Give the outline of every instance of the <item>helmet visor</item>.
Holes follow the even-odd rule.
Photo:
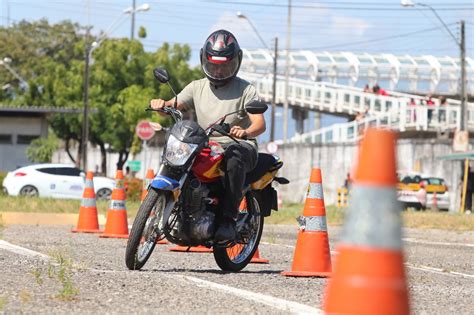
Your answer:
[[[238,70],[239,66],[239,62],[238,58],[232,58],[230,61],[228,57],[208,56],[206,59],[205,55],[207,54],[203,54],[202,60],[203,70],[207,76],[213,79],[218,80],[224,80],[229,78],[235,75]]]

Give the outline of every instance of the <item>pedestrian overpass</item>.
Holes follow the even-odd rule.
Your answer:
[[[369,126],[387,127],[402,132],[442,132],[451,131],[461,128],[460,101],[448,98],[446,105],[441,105],[438,99],[433,99],[435,106],[409,105],[413,103],[420,104],[427,98],[416,94],[389,91],[388,97],[365,92],[355,84],[359,80],[376,83],[383,85],[383,74],[399,74],[395,79],[391,76],[391,87],[396,86],[394,82],[414,77],[404,77],[408,70],[404,69],[403,63],[399,62],[397,69],[394,65],[392,71],[382,70],[381,66],[375,67],[370,71],[362,71],[360,62],[357,79],[351,78],[352,85],[335,83],[334,78],[343,77],[348,72],[338,73],[332,72],[332,80],[316,80],[311,75],[311,70],[322,66],[314,63],[315,58],[311,59],[311,52],[292,52],[290,66],[293,70],[289,79],[288,100],[290,106],[305,111],[309,110],[332,114],[344,115],[353,117],[359,113],[366,113],[363,118],[347,123],[336,124],[331,126],[292,137],[289,142],[326,143],[358,141],[361,131]],[[273,75],[269,70],[272,62],[272,57],[266,50],[245,51],[245,57],[239,76],[254,83],[261,98],[269,102],[272,100]],[[455,60],[451,66],[442,66],[442,61],[450,57],[442,57],[436,64],[430,56],[409,57],[421,64],[420,60],[431,60],[431,72],[439,75],[430,77],[434,82],[428,83],[429,90],[425,91],[426,86],[422,84],[427,78],[419,73],[426,73],[419,69],[409,70],[418,74],[416,84],[410,84],[416,93],[438,92],[443,86],[448,88],[447,94],[451,92],[458,86],[450,78],[457,76]],[[283,103],[285,98],[285,82],[281,67],[278,71],[276,87],[276,103]],[[474,60],[468,59],[468,90],[469,94],[474,94]],[[474,130],[474,103],[467,103],[467,125],[470,130]],[[306,56],[306,60],[313,60],[313,64],[301,64],[296,62],[302,55]],[[397,65],[395,61],[387,55],[372,56],[370,60],[380,60],[383,56]],[[355,60],[356,54],[353,59],[348,57],[349,53],[341,53],[348,60]],[[304,75],[300,70],[304,65],[308,68]],[[249,59],[249,54],[254,59]],[[316,57],[319,53],[313,53]]]

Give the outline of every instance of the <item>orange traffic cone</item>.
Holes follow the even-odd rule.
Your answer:
[[[93,173],[89,171],[86,176],[85,186],[84,191],[82,196],[82,200],[80,208],[78,222],[76,228],[72,230],[72,232],[87,233],[100,233],[98,220],[98,216],[96,204],[96,198],[94,190],[93,179]]]
[[[144,200],[148,192],[148,188],[150,184],[154,177],[154,172],[152,169],[148,169],[144,180],[143,183],[143,185],[141,197],[141,203]]]
[[[409,305],[408,292],[403,261],[401,233],[400,205],[397,201],[396,188],[397,179],[396,174],[396,135],[392,131],[376,129],[368,129],[360,145],[358,164],[356,168],[354,181],[351,192],[351,201],[342,231],[340,243],[337,247],[338,255],[335,265],[332,279],[328,282],[322,307],[327,314],[395,314],[400,315],[409,314]]]
[[[321,169],[313,168],[311,173],[309,186],[307,192],[303,213],[304,214],[297,219],[300,224],[293,260],[291,271],[285,271],[280,274],[288,276],[310,277],[312,276],[325,277],[331,275],[331,261],[327,229],[322,183]]]
[[[261,258],[259,252],[259,250],[258,247],[255,253],[250,262],[251,263],[268,264],[269,262],[269,260],[267,259]]]
[[[211,248],[208,248],[204,246],[198,245],[200,246],[181,246],[179,245],[172,248],[169,248],[169,251],[180,252],[187,252],[206,253],[211,253],[213,252]]]
[[[100,237],[109,238],[128,238],[128,228],[127,215],[125,203],[124,179],[122,170],[118,170],[116,174],[116,183],[112,193],[110,207],[107,213],[107,217],[106,222],[104,233],[100,235]]]

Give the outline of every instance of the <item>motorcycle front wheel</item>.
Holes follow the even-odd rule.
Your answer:
[[[263,231],[264,219],[260,212],[260,206],[258,201],[252,193],[247,193],[239,209],[239,218],[237,221],[237,226],[242,225],[242,227],[239,232],[241,239],[238,243],[230,247],[224,247],[216,245],[213,248],[213,252],[215,260],[218,265],[222,270],[227,271],[236,272],[241,270],[246,267],[256,252]]]
[[[126,266],[131,270],[139,270],[144,266],[153,251],[157,241],[162,234],[162,216],[168,200],[166,192],[157,190],[150,188],[138,211],[137,215],[135,219],[128,239],[125,257]]]

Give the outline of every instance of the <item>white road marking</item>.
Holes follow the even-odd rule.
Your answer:
[[[278,298],[268,295],[245,290],[213,282],[190,276],[177,274],[175,275],[166,274],[162,273],[162,275],[171,278],[178,278],[184,281],[196,283],[199,286],[213,289],[219,292],[226,292],[250,301],[262,304],[281,310],[290,312],[294,314],[323,314],[322,310],[303,304]],[[41,253],[19,246],[15,245],[0,239],[0,248],[20,255],[31,257],[38,257],[43,259],[50,260],[51,257]],[[103,273],[130,272],[126,271],[103,270],[92,268],[94,269],[88,269],[95,272]]]
[[[291,301],[286,300],[263,294],[245,290],[213,282],[190,276],[178,275],[178,277],[195,283],[199,286],[214,289],[219,292],[226,292],[239,297],[255,302],[267,305],[278,309],[296,314],[324,314],[322,310],[306,305]]]
[[[445,275],[452,276],[459,276],[469,278],[474,278],[474,274],[468,274],[459,272],[444,270],[440,268],[436,268],[427,266],[419,265],[421,266],[416,266],[409,263],[405,263],[406,267],[417,270],[428,272]],[[264,242],[260,242],[260,244],[276,246],[285,247],[294,249],[296,247],[295,246],[283,244],[273,243]],[[338,251],[332,250],[330,252],[333,256],[338,254]],[[454,243],[450,243],[448,244],[456,245],[458,245]],[[462,245],[466,246],[466,244]],[[443,245],[445,244],[440,244]]]
[[[49,256],[23,247],[12,244],[3,240],[0,240],[0,249],[3,249],[20,255],[32,257],[38,257],[44,259],[48,259],[49,261],[50,257]]]
[[[442,242],[436,242],[430,241],[420,240],[413,238],[403,238],[402,240],[406,242],[413,243],[423,244],[432,245],[436,245],[453,246],[472,247],[474,247],[474,244],[466,243],[462,243]]]
[[[459,276],[469,278],[474,278],[474,274],[469,274],[458,272],[451,271],[440,269],[442,268],[437,268],[433,267],[420,265],[420,266],[413,265],[409,263],[405,263],[405,265],[409,268],[422,271],[434,273],[439,274],[454,276]]]

